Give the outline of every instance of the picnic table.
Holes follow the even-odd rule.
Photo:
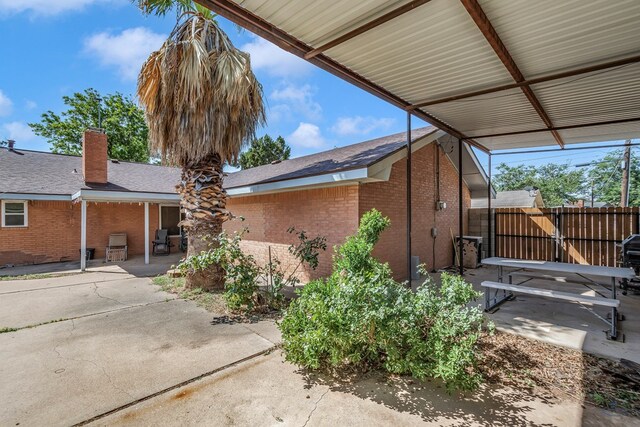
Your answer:
[[[584,265],[558,262],[491,257],[481,260],[483,265],[498,266],[498,282],[484,281],[481,285],[486,288],[485,295],[485,311],[491,310],[506,301],[513,298],[513,293],[523,293],[576,302],[582,304],[605,306],[611,308],[610,320],[604,319],[589,307],[584,307],[611,327],[607,338],[618,339],[617,321],[622,320],[622,316],[618,313],[619,302],[616,291],[616,279],[630,279],[636,276],[631,268]],[[600,296],[590,296],[547,289],[525,287],[521,284],[534,279],[549,280],[561,283],[573,282],[583,285],[596,292]],[[602,293],[591,287],[591,285],[599,286],[609,291],[609,296]],[[514,277],[523,277],[526,279],[516,284],[511,283]],[[504,285],[505,268],[511,269],[506,273],[509,279],[509,283]],[[610,282],[610,287],[597,281],[603,278]]]

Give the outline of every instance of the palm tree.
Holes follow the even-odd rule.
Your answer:
[[[255,129],[265,122],[262,88],[251,69],[249,55],[235,48],[228,37],[220,28],[210,12],[189,0],[142,0],[137,4],[146,13],[165,14],[175,5],[179,14],[175,28],[160,49],[152,53],[142,67],[138,80],[137,94],[144,109],[149,128],[150,147],[162,158],[163,162],[182,167],[181,181],[176,187],[181,197],[181,205],[185,212],[185,218],[181,223],[188,235],[188,257],[216,246],[215,237],[221,232],[223,222],[232,216],[226,208],[226,193],[223,188],[223,163],[236,163],[239,152],[255,135]],[[186,287],[208,289],[223,287],[224,272],[215,266],[186,278]]]

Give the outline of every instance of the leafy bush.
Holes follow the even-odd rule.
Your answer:
[[[292,302],[279,325],[283,338],[283,347],[287,360],[309,368],[339,368],[349,366],[367,369],[381,367],[391,373],[411,375],[419,379],[430,377],[442,378],[448,389],[473,389],[480,383],[480,377],[476,370],[476,347],[483,321],[482,310],[468,305],[480,295],[459,276],[443,274],[440,287],[429,279],[415,293],[393,280],[389,266],[378,261],[370,254],[381,233],[389,224],[389,220],[373,209],[363,216],[357,233],[336,249],[333,274],[325,281],[320,280],[310,283],[299,292],[299,298]]]
[[[241,310],[251,311],[258,307],[267,307],[271,309],[278,309],[283,306],[284,298],[281,291],[284,286],[294,286],[300,282],[296,274],[301,265],[307,264],[313,269],[317,268],[319,251],[326,249],[326,238],[320,236],[310,239],[304,231],[298,231],[294,228],[290,228],[288,232],[297,236],[299,243],[290,245],[289,251],[298,262],[290,272],[286,272],[282,269],[280,260],[270,256],[269,262],[265,265],[260,265],[253,256],[242,251],[241,242],[244,235],[249,230],[245,228],[230,235],[224,231],[217,237],[219,243],[218,247],[187,258],[178,265],[179,270],[184,274],[204,270],[214,264],[220,265],[226,274],[224,295],[228,308],[235,311]],[[262,293],[259,283],[266,284],[266,289]]]
[[[248,311],[253,310],[257,301],[258,285],[261,270],[253,256],[246,254],[241,250],[240,245],[243,234],[248,231],[245,229],[240,232],[235,232],[230,236],[224,230],[217,238],[219,243],[218,247],[187,258],[178,265],[179,270],[184,274],[190,272],[205,270],[210,266],[216,264],[220,265],[225,272],[226,276],[224,297],[230,310],[237,310],[244,308]]]

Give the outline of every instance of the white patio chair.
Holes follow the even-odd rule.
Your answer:
[[[127,237],[127,233],[115,233],[109,235],[109,243],[106,249],[106,262],[111,262],[126,261],[128,254]]]

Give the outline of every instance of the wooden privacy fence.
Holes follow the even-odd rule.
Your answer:
[[[541,260],[607,266],[617,266],[620,252],[619,244],[631,234],[640,233],[640,208],[501,208],[495,210],[495,256],[533,260]]]

